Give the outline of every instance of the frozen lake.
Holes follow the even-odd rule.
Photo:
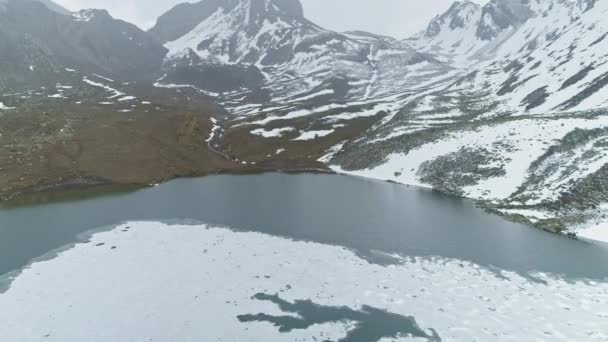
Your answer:
[[[427,190],[343,176],[266,174],[246,176],[219,176],[181,180],[131,193],[0,210],[0,274],[6,274],[0,282],[0,336],[9,336],[11,341],[276,341],[394,341],[413,337],[426,341],[493,340],[607,340],[608,334],[608,250],[605,245],[575,240],[511,223],[476,208],[470,201],[449,197]]]

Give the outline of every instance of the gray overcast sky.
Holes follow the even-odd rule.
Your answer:
[[[307,18],[326,28],[338,31],[352,30],[356,29],[403,38],[413,34],[423,29],[432,17],[446,10],[455,0],[302,0]],[[56,2],[73,11],[85,8],[105,8],[115,17],[134,23],[145,29],[149,28],[154,24],[157,17],[178,3],[185,2],[185,0],[55,0]],[[488,0],[472,0],[484,4]],[[188,2],[198,2],[193,0]]]

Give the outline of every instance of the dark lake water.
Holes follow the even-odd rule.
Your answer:
[[[572,278],[604,279],[608,277],[608,247],[602,244],[579,241],[509,222],[480,210],[470,201],[443,195],[429,190],[345,176],[308,174],[296,175],[271,173],[259,175],[235,176],[213,176],[202,178],[177,180],[155,187],[129,193],[11,208],[0,209],[0,275],[20,269],[33,259],[67,244],[76,242],[80,233],[100,227],[109,226],[129,220],[193,220],[235,228],[348,247],[373,260],[374,250],[407,256],[436,256],[470,261],[489,267],[515,271],[524,274],[531,272],[549,272]]]

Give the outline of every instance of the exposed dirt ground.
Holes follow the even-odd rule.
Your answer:
[[[175,111],[166,107],[128,112],[118,112],[97,106],[85,107],[81,106],[62,106],[61,110],[48,108],[0,112],[0,199],[4,200],[39,193],[54,193],[95,188],[114,189],[118,187],[142,187],[180,177],[201,176],[217,173],[248,173],[268,171],[327,171],[326,167],[317,160],[333,145],[365,130],[374,122],[370,119],[353,120],[351,124],[326,137],[307,141],[294,141],[291,136],[269,139],[250,134],[252,126],[238,126],[225,131],[219,143],[220,153],[209,148],[207,142],[212,127],[209,112]],[[290,122],[294,126],[298,126],[298,122]]]
[[[307,131],[334,129],[331,125],[324,126],[316,124],[311,127],[310,121],[306,118],[301,118],[290,120],[283,120],[275,124],[264,127],[253,125],[237,125],[227,130],[222,137],[220,149],[225,153],[240,162],[253,163],[260,168],[280,170],[327,170],[327,167],[318,161],[332,146],[359,135],[370,127],[377,120],[376,116],[351,120],[341,128],[335,128],[333,133],[329,135],[310,140],[295,140],[300,134],[300,130]],[[270,130],[282,127],[289,127],[294,130],[279,137],[266,138],[250,133],[256,129],[263,129]]]
[[[91,109],[84,113],[80,110],[71,112],[69,108],[62,112],[30,113],[21,111],[5,113],[0,119],[0,196],[4,199],[23,193],[85,186],[113,184],[146,185],[160,182],[176,177],[200,175],[223,171],[230,171],[240,166],[209,151],[205,142],[210,130],[210,123],[207,115],[188,112],[141,111],[125,113],[107,112]]]

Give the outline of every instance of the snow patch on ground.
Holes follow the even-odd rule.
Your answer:
[[[608,221],[586,228],[577,231],[577,236],[588,239],[600,241],[608,243]]]
[[[159,88],[177,89],[184,88],[190,88],[195,90],[202,94],[213,97],[217,97],[221,94],[218,93],[205,91],[194,86],[185,84],[166,84],[158,82],[157,82],[153,84],[153,86]]]
[[[329,163],[336,154],[341,151],[346,142],[347,141],[343,141],[343,142],[333,146],[329,149],[325,155],[318,159],[319,162],[324,163]]]
[[[0,110],[10,110],[15,108],[13,107],[9,107],[5,105],[3,104],[5,103],[0,102]]]
[[[219,124],[218,120],[215,118],[210,118],[210,122],[212,123],[212,128],[209,136],[206,140],[207,143],[211,142],[215,137],[221,130],[221,126]]]
[[[106,81],[113,82],[114,82],[114,80],[101,75],[95,74],[93,74],[94,76],[102,79]]]
[[[294,131],[295,131],[295,128],[291,127],[285,127],[283,128],[278,128],[267,131],[266,129],[262,128],[253,130],[250,132],[252,135],[261,136],[265,138],[278,138],[284,136],[284,134]]]
[[[83,81],[84,82],[92,86],[104,89],[108,92],[112,93],[113,94],[107,98],[109,99],[116,98],[125,95],[125,93],[121,92],[118,90],[104,84],[97,82],[95,82],[91,80],[84,76]]]
[[[334,129],[330,129],[332,130],[324,130],[310,131],[302,132],[300,136],[294,139],[294,140],[299,141],[312,140],[324,137],[334,133]]]
[[[505,171],[504,175],[482,180],[475,185],[464,188],[465,196],[476,200],[504,200],[517,191],[527,178],[530,165],[545,153],[549,147],[561,139],[575,128],[590,129],[608,126],[608,116],[604,116],[593,119],[532,119],[511,121],[501,124],[482,126],[473,131],[461,131],[453,132],[440,140],[422,145],[406,154],[400,153],[392,153],[382,165],[368,169],[345,172],[355,175],[384,180],[391,180],[399,183],[422,186],[430,186],[421,181],[418,172],[421,165],[425,162],[434,160],[439,157],[458,152],[465,148],[482,148],[490,150],[493,155],[499,156]],[[338,167],[334,166],[335,171],[343,171]]]

